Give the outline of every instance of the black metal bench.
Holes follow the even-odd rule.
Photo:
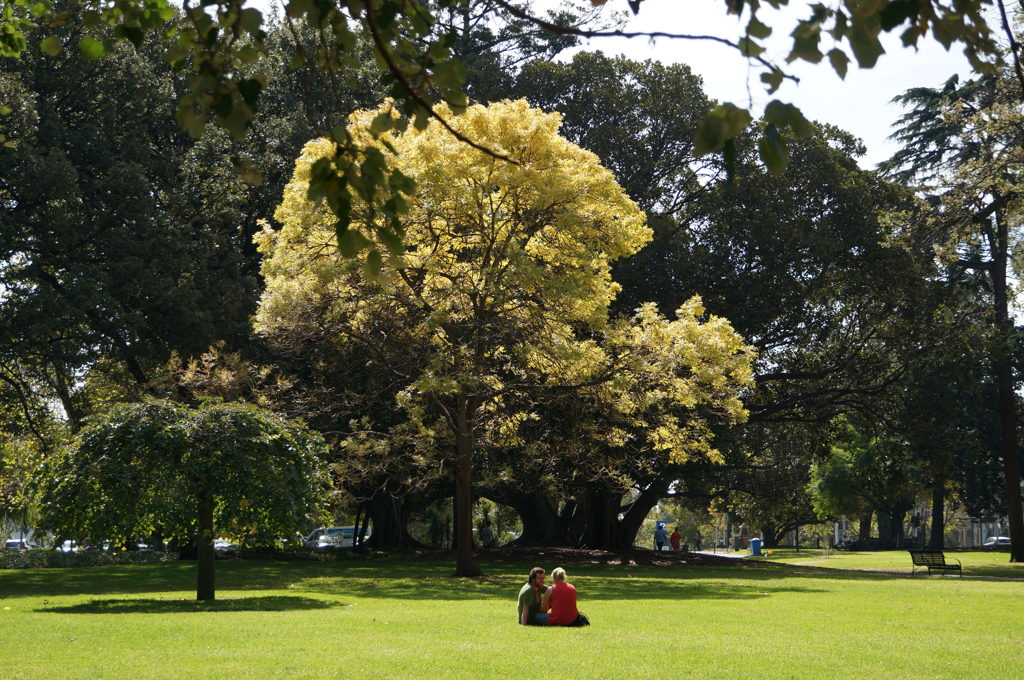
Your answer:
[[[942,551],[930,550],[910,550],[909,552],[912,558],[913,563],[912,574],[916,573],[917,568],[927,568],[930,576],[932,570],[937,570],[941,572],[955,571],[962,577],[962,568],[959,560],[953,559],[955,565],[947,561]]]

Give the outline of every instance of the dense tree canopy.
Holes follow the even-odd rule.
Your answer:
[[[290,0],[284,3],[285,20],[293,32],[312,28],[312,43],[295,42],[290,61],[297,65],[315,63],[319,70],[346,75],[360,70],[368,43],[402,111],[422,129],[429,117],[465,143],[484,149],[486,145],[461,133],[434,112],[433,104],[444,101],[457,112],[467,105],[465,64],[460,60],[459,38],[478,31],[501,41],[519,34],[522,42],[537,41],[537,27],[550,36],[552,46],[561,38],[622,34],[578,23],[580,11],[536,16],[529,4],[489,0],[482,14],[472,15],[478,4],[467,0],[321,2]],[[177,117],[181,125],[198,137],[211,117],[237,137],[242,137],[251,124],[267,79],[256,62],[267,47],[268,29],[261,12],[240,0],[212,0],[178,10],[167,0],[84,0],[71,6],[52,0],[12,0],[0,18],[0,56],[19,56],[28,48],[28,36],[36,31],[39,51],[52,57],[73,49],[92,61],[113,50],[113,37],[141,45],[152,32],[171,33],[178,43],[167,51],[167,61],[177,68],[191,71],[190,87],[178,95]],[[789,59],[819,63],[827,55],[832,68],[843,78],[852,59],[863,68],[873,68],[883,51],[880,35],[898,30],[905,45],[912,46],[929,34],[947,47],[960,44],[976,69],[985,71],[998,49],[985,15],[990,2],[938,2],[934,0],[885,0],[871,4],[811,5],[810,16],[796,23]],[[364,160],[363,147],[340,126],[321,130],[335,142],[331,160],[312,181],[318,196],[330,198],[339,237],[351,226],[353,204],[369,208],[377,188],[404,182],[403,176]],[[739,36],[695,36],[665,31],[679,39],[708,40],[732,46],[742,57],[759,66],[764,87],[773,94],[788,76],[783,66],[767,58],[763,42],[774,29],[761,20],[759,2],[725,2],[724,11],[743,18]],[[733,141],[754,120],[750,111],[729,102],[708,111],[695,138],[698,154],[724,149],[727,166],[736,158]],[[759,149],[762,160],[776,171],[785,167],[787,155],[782,135],[789,131],[798,136],[808,133],[808,124],[797,108],[774,99],[766,108]],[[372,226],[391,240],[391,249],[400,248],[397,217],[401,206],[392,206],[392,213]],[[83,30],[67,37],[54,30],[70,22],[80,22]],[[643,0],[628,0],[629,9],[640,12]],[[382,132],[389,124],[385,117],[375,129]],[[368,218],[377,214],[368,210],[359,219]]]
[[[213,542],[219,530],[248,542],[273,542],[277,537],[294,535],[295,529],[317,510],[326,490],[322,440],[303,426],[248,405],[210,403],[195,410],[163,402],[121,405],[86,425],[62,454],[54,458],[41,482],[40,498],[41,524],[60,537],[96,544],[109,539],[117,546],[139,536],[157,535],[195,540],[199,553],[197,597],[202,600],[214,599]]]
[[[346,341],[362,346],[371,363],[403,383],[399,401],[423,434],[454,450],[461,573],[472,572],[469,527],[470,474],[475,450],[484,442],[497,446],[518,439],[517,429],[533,418],[528,401],[521,410],[507,408],[525,394],[603,388],[606,402],[626,414],[641,404],[661,401],[691,410],[708,401],[736,419],[742,411],[736,392],[748,380],[748,357],[740,339],[721,318],[700,323],[697,300],[680,310],[678,321],[668,322],[649,306],[632,322],[608,320],[608,308],[619,287],[611,279],[610,260],[633,253],[650,236],[640,212],[593,155],[558,136],[559,116],[539,112],[521,101],[474,108],[451,122],[517,160],[515,166],[456,142],[438,124],[375,141],[363,131],[381,113],[365,112],[353,118],[351,136],[395,148],[382,158],[416,181],[405,220],[407,252],[384,263],[379,281],[362,278],[355,263],[330,254],[332,223],[328,213],[307,200],[309,177],[330,149],[327,141],[308,144],[277,215],[285,229],[264,235],[266,292],[262,298],[257,327],[265,335],[296,326],[321,324],[321,316],[341,323]],[[661,416],[649,413],[649,445],[685,456],[688,449],[708,440],[699,421],[682,418],[670,408]],[[343,248],[372,248],[375,244],[344,239]]]

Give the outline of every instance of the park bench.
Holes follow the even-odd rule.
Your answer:
[[[962,568],[959,560],[954,559],[955,564],[947,562],[945,557],[942,551],[932,550],[910,550],[909,552],[913,561],[912,576],[919,567],[923,568],[927,567],[930,576],[932,570],[947,571],[957,571],[962,577]]]

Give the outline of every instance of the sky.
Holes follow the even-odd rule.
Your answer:
[[[778,12],[766,6],[758,14],[775,32],[766,43],[766,56],[800,79],[799,85],[787,81],[774,95],[768,95],[759,79],[762,71],[731,48],[720,44],[667,38],[593,38],[578,49],[600,50],[610,55],[623,54],[635,60],[653,59],[668,63],[685,63],[704,79],[705,91],[714,99],[751,109],[756,117],[773,97],[796,105],[812,120],[831,123],[861,138],[868,151],[859,161],[862,167],[870,169],[893,154],[899,147],[887,138],[903,110],[890,100],[913,86],[938,87],[954,73],[968,78],[972,71],[957,45],[949,52],[931,39],[923,39],[917,49],[903,47],[896,35],[884,35],[886,51],[873,69],[859,70],[853,62],[844,81],[839,78],[826,61],[815,65],[798,62],[784,64],[792,42],[787,36],[798,19],[806,15],[807,0],[790,0],[791,6]],[[657,31],[720,36],[736,41],[742,34],[747,17],[742,20],[724,13],[725,0],[644,0],[636,17],[628,9],[627,0],[607,0],[605,10],[629,13],[630,19],[624,30],[639,32]],[[560,4],[562,0],[534,0],[537,13]],[[249,5],[264,10],[281,0],[249,0]],[[572,52],[566,52],[559,59],[570,59]]]
[[[651,59],[669,63],[685,63],[704,79],[705,91],[714,99],[748,108],[752,105],[756,116],[773,97],[798,105],[809,119],[831,123],[864,140],[868,153],[859,161],[866,169],[891,156],[899,147],[887,138],[903,109],[890,100],[913,86],[937,87],[952,75],[970,76],[970,66],[957,45],[949,52],[932,40],[923,41],[918,50],[903,47],[897,36],[886,35],[883,41],[887,51],[873,69],[859,70],[852,62],[845,80],[841,80],[826,61],[813,65],[800,62],[784,65],[792,42],[788,35],[797,20],[807,13],[802,2],[793,0],[796,7],[786,11],[761,10],[758,16],[775,30],[767,45],[767,56],[801,79],[799,84],[787,82],[773,95],[768,95],[759,78],[762,71],[729,47],[714,43],[664,38],[595,38],[584,49],[596,49],[611,55],[623,54],[636,60]],[[746,20],[725,14],[723,0],[643,0],[638,16],[632,17],[625,30],[640,32],[659,31],[727,37],[734,41],[742,35]],[[609,0],[606,7],[621,10],[627,9],[626,0]]]

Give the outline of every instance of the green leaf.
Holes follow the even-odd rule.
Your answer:
[[[376,137],[386,131],[391,130],[394,126],[394,117],[390,111],[383,111],[375,116],[370,125],[370,134]]]
[[[393,255],[401,255],[404,251],[404,244],[401,234],[391,229],[382,228],[378,230],[378,237],[383,241],[389,252]]]
[[[849,58],[842,50],[835,48],[829,51],[828,55],[831,65],[841,79],[845,79],[848,68]]]
[[[777,128],[790,128],[797,137],[809,136],[813,131],[813,125],[805,118],[800,109],[793,105],[774,100],[766,106],[764,119]]]
[[[920,12],[920,7],[917,0],[897,0],[888,3],[881,11],[879,15],[880,24],[882,29],[887,32],[893,29],[908,20],[912,23],[916,20]]]
[[[52,57],[59,55],[62,50],[62,44],[59,38],[55,36],[49,36],[41,42],[41,48],[44,53],[45,54]]]
[[[103,43],[90,36],[83,36],[80,41],[79,46],[82,57],[88,61],[95,61],[102,57],[106,51]]]
[[[787,57],[787,62],[791,62],[797,59],[801,59],[812,63],[816,63],[820,62],[823,56],[818,47],[820,38],[820,35],[815,33],[813,36],[794,37],[793,49]]]
[[[759,142],[759,150],[761,159],[772,173],[779,174],[785,170],[789,159],[788,148],[773,124],[767,125]]]
[[[285,12],[288,17],[295,18],[299,18],[306,14],[309,10],[313,8],[313,0],[290,0],[286,3]]]
[[[263,19],[261,12],[259,10],[250,8],[240,10],[238,23],[242,30],[248,33],[253,34],[257,33],[260,29]]]
[[[252,108],[256,107],[260,93],[263,87],[261,82],[254,78],[250,78],[238,82],[238,89],[247,104]]]
[[[772,29],[758,20],[756,16],[752,16],[747,26],[747,33],[755,38],[764,39],[768,38],[772,33]]]
[[[139,47],[142,43],[144,38],[144,32],[140,27],[134,26],[121,26],[119,32],[132,43],[135,47]]]
[[[13,110],[10,106],[4,105],[0,107],[0,115],[8,115],[13,112]]]
[[[720,149],[726,141],[735,137],[748,125],[752,119],[748,111],[740,108],[730,103],[725,103],[710,111],[700,125],[695,138],[695,154],[701,156]]]
[[[382,266],[382,257],[380,251],[375,249],[370,251],[365,262],[365,272],[368,277],[372,279],[376,279],[380,277]]]
[[[850,44],[860,67],[866,69],[874,67],[879,56],[885,52],[878,38],[878,25],[868,28],[863,21],[853,24],[850,40]]]
[[[784,74],[780,69],[774,68],[768,72],[762,74],[760,78],[768,87],[768,93],[771,94],[778,90],[784,78]]]
[[[239,50],[238,55],[240,61],[244,64],[251,64],[256,62],[260,56],[260,51],[251,45],[246,45]]]
[[[188,103],[183,103],[176,113],[176,119],[179,125],[189,133],[191,137],[198,139],[203,135],[205,128],[205,118],[196,113]]]
[[[102,22],[102,16],[99,12],[92,10],[88,11],[83,11],[81,15],[83,27],[89,29],[96,27]]]
[[[165,61],[174,66],[185,60],[189,54],[184,48],[177,46],[167,50],[164,56]]]
[[[338,247],[343,256],[350,258],[354,257],[360,251],[372,245],[372,242],[362,234],[353,229],[339,230],[338,237]]]
[[[348,192],[343,190],[339,187],[334,187],[334,191],[330,193],[325,193],[325,199],[328,205],[338,220],[338,234],[347,229],[351,222],[351,197]]]
[[[764,48],[752,40],[747,37],[742,37],[738,42],[738,47],[742,55],[746,57],[758,57],[764,52]]]

